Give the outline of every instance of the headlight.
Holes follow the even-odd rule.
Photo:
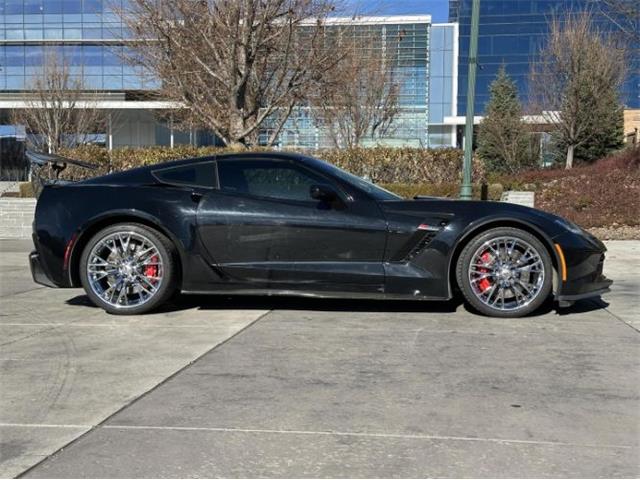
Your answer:
[[[559,224],[561,226],[572,233],[580,235],[584,235],[584,233],[583,229],[574,223],[560,217],[559,217],[555,219],[555,223]]]

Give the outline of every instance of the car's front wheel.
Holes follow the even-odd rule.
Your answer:
[[[508,227],[500,227],[486,231],[474,238],[465,246],[458,260],[456,273],[458,284],[466,300],[477,310],[485,315],[497,317],[519,317],[527,315],[538,309],[548,298],[552,290],[553,268],[550,255],[542,243],[533,235],[520,229]]]
[[[83,251],[80,262],[80,275],[83,287],[93,303],[112,314],[130,315],[148,312],[165,302],[175,292],[176,276],[172,244],[164,235],[144,225],[131,223],[111,225],[97,233],[89,240]]]

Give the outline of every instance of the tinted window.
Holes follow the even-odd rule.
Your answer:
[[[363,190],[377,200],[383,201],[388,200],[395,200],[402,199],[402,197],[395,194],[362,178],[345,171],[328,162],[310,157],[306,157],[306,162],[314,164],[314,167],[320,170],[360,189]]]
[[[221,190],[232,193],[246,194],[271,198],[304,201],[311,201],[310,186],[327,182],[321,178],[287,163],[261,160],[255,161],[231,160],[218,162],[218,177]]]
[[[212,188],[216,187],[215,170],[213,162],[207,162],[177,167],[172,167],[160,170],[157,170],[153,172],[156,177],[163,182],[171,184],[180,184]]]

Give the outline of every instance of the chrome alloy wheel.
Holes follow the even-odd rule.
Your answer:
[[[115,308],[123,308],[139,306],[149,301],[158,291],[163,281],[164,271],[162,257],[157,246],[146,236],[130,231],[111,233],[98,241],[89,254],[86,269],[90,287],[94,293],[111,306]]]
[[[529,243],[519,238],[505,236],[492,239],[482,244],[473,254],[469,267],[468,276],[472,291],[479,300],[490,308],[506,311],[514,311],[526,307],[538,296],[543,286],[546,273],[544,263],[539,252]]]

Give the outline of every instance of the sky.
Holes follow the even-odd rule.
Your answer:
[[[363,14],[383,15],[430,14],[434,23],[448,21],[448,0],[347,0],[348,8],[354,8],[359,12]]]

